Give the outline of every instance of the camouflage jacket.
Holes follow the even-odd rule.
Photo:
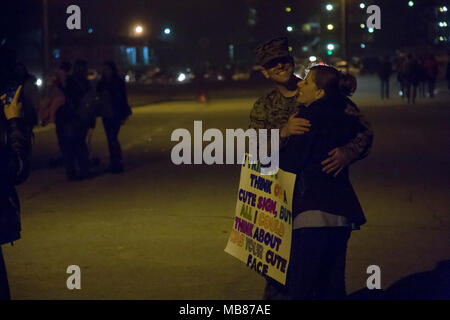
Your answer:
[[[258,129],[281,129],[287,122],[290,116],[299,110],[299,105],[296,101],[296,96],[287,98],[282,95],[278,89],[275,89],[266,95],[261,97],[256,101],[250,114],[250,123],[249,128]],[[346,113],[357,118],[360,123],[363,130],[357,134],[355,138],[346,145],[341,147],[348,155],[352,163],[358,160],[365,158],[369,153],[373,140],[373,132],[371,128],[370,123],[365,120],[362,114],[355,104],[349,99],[346,109]],[[289,138],[280,138],[280,149],[287,145]]]

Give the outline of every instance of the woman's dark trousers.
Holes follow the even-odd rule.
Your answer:
[[[264,299],[290,299],[299,300],[322,299],[343,299],[346,297],[345,280],[345,267],[346,261],[347,243],[350,237],[351,229],[346,227],[323,227],[319,228],[305,228],[293,230],[291,252],[291,256],[287,274],[287,282],[285,287],[275,281],[269,278],[264,295]]]
[[[117,118],[109,118],[103,117],[102,119],[107,139],[108,143],[110,157],[111,171],[114,172],[119,172],[123,171],[122,157],[122,153],[120,144],[118,138],[119,131],[121,126],[121,121]]]
[[[89,162],[88,149],[86,143],[87,128],[82,128],[72,129],[72,127],[76,127],[73,124],[56,120],[56,129],[58,141],[63,157],[66,174],[69,180],[77,178],[85,178],[89,177]],[[77,176],[76,164],[79,168],[79,175]]]

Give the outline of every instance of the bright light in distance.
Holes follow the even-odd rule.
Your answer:
[[[331,24],[328,24],[327,27],[328,30],[333,30],[334,28],[335,27]]]
[[[318,60],[317,59],[316,56],[310,56],[309,59],[310,62],[314,62]]]
[[[330,51],[335,49],[335,45],[333,44],[328,44],[327,47],[328,51],[329,49]]]
[[[447,27],[447,23],[445,22],[439,22],[439,27]]]
[[[414,2],[413,1],[409,1],[408,4],[409,7],[413,7],[414,6]]]
[[[440,12],[447,12],[448,10],[446,6],[442,7],[440,7]]]
[[[333,9],[333,5],[331,4],[327,4],[326,7],[327,12],[328,11],[332,11]]]
[[[127,82],[127,84],[130,80],[130,76],[129,75],[125,75],[125,82]]]
[[[136,26],[135,31],[138,35],[139,34],[143,32],[143,27],[141,26]]]
[[[179,82],[182,82],[186,80],[186,75],[184,73],[180,73],[177,79]]]
[[[365,28],[365,24],[360,24],[360,26],[363,30]]]
[[[364,3],[360,3],[360,8],[363,9],[365,8],[365,4]]]
[[[366,46],[366,45],[362,43],[361,45],[360,45],[363,50]]]
[[[169,34],[171,33],[171,29],[169,28],[165,28],[164,30],[164,34],[168,35]]]
[[[291,26],[287,26],[286,29],[288,32],[292,32],[293,31],[293,27]]]
[[[291,12],[292,10],[292,8],[290,7],[286,7],[285,10],[287,13]]]
[[[373,33],[374,31],[374,29],[373,28],[369,28],[368,31],[369,33]]]
[[[42,79],[41,78],[37,78],[36,82],[34,83],[38,86],[41,86],[42,84]]]

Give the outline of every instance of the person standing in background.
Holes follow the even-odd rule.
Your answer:
[[[389,99],[390,93],[389,81],[392,73],[392,65],[390,61],[388,55],[381,60],[379,67],[378,74],[380,79],[381,85],[381,99],[385,99],[383,98]]]
[[[435,91],[436,82],[438,74],[438,65],[436,60],[433,54],[430,54],[426,60],[424,62],[424,68],[426,81],[427,83],[428,95],[430,98],[434,98],[434,89]]]
[[[21,95],[23,118],[28,130],[32,132],[33,129],[38,123],[39,91],[36,82],[36,77],[30,74],[24,64],[19,62],[15,64],[13,79],[13,83],[15,86],[22,85],[22,91]]]
[[[79,180],[91,178],[86,140],[88,128],[95,124],[95,117],[90,116],[92,101],[93,91],[87,77],[87,63],[83,60],[77,60],[74,65],[73,74],[69,76],[63,89],[65,97],[65,104],[56,111],[56,124],[57,130],[64,161],[66,173],[68,180]]]
[[[0,107],[1,105],[0,120],[0,300],[10,300],[10,292],[6,269],[1,246],[5,244],[13,242],[20,239],[21,226],[19,198],[15,189],[15,185],[22,183],[27,179],[29,172],[29,158],[31,150],[30,140],[28,135],[29,131],[25,124],[24,120],[21,116],[22,112],[22,103],[19,98],[22,86],[19,86],[11,103],[6,105],[6,95],[1,96]]]
[[[101,116],[108,143],[110,159],[110,171],[113,173],[120,173],[124,171],[121,146],[118,137],[120,128],[132,113],[131,109],[128,103],[125,83],[119,74],[115,63],[111,61],[108,61],[104,63],[101,79],[97,86],[97,92],[100,102],[99,115]]]
[[[447,64],[446,78],[448,82],[448,89],[450,94],[450,54],[449,56],[449,62],[448,60]]]

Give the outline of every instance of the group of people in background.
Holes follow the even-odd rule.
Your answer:
[[[90,139],[96,124],[96,118],[101,117],[107,138],[110,155],[110,163],[109,170],[113,173],[119,173],[123,172],[122,152],[118,138],[119,131],[121,126],[131,114],[131,109],[128,103],[125,82],[119,74],[115,63],[110,61],[104,63],[101,80],[94,86],[88,79],[88,73],[87,62],[83,60],[76,60],[73,66],[68,62],[63,62],[47,81],[44,95],[39,108],[39,117],[43,126],[53,122],[56,127],[56,132],[66,174],[68,180],[77,180],[88,179],[92,177],[90,155]]]
[[[436,84],[439,72],[439,67],[438,62],[433,54],[425,55],[419,55],[410,53],[406,55],[399,55],[392,63],[388,56],[381,58],[378,69],[378,75],[380,79],[381,89],[381,99],[390,99],[390,94],[389,81],[392,74],[396,72],[402,98],[407,100],[408,104],[415,104],[417,97],[426,98],[424,97],[434,98],[435,94]],[[447,68],[447,78],[449,81],[449,91],[450,89],[450,68]]]

